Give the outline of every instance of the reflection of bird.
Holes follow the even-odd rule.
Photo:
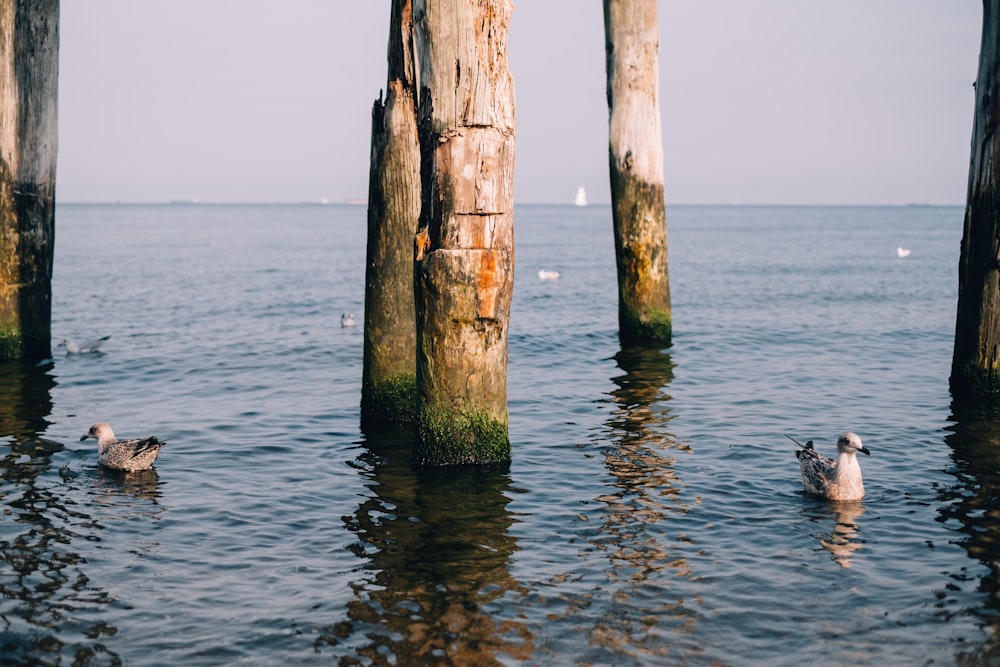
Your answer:
[[[836,460],[823,457],[815,451],[811,440],[803,446],[790,436],[785,435],[803,448],[795,451],[796,456],[800,463],[802,482],[806,492],[832,500],[861,500],[864,495],[861,469],[856,457],[857,451],[869,455],[869,450],[863,446],[861,438],[852,432],[841,435],[837,442],[838,456]]]
[[[62,343],[65,347],[68,354],[82,354],[95,352],[99,351],[100,346],[112,336],[108,335],[97,339],[86,340],[78,344],[70,338],[66,338]]]
[[[820,539],[821,546],[829,552],[836,563],[845,568],[851,567],[853,563],[853,557],[863,546],[858,525],[858,518],[864,513],[863,504],[859,502],[847,502],[835,505],[836,523],[832,533]]]
[[[901,247],[897,247],[897,254],[899,258],[903,258],[907,257],[911,254],[911,250]]]
[[[544,280],[554,280],[559,278],[560,274],[558,271],[539,270],[538,275],[539,279]]]
[[[91,437],[98,441],[99,463],[108,468],[129,472],[149,469],[158,456],[160,450],[165,443],[152,436],[141,439],[118,440],[107,423],[99,422],[93,425],[85,435],[80,438],[81,442]]]
[[[341,326],[346,328],[355,326],[355,317],[353,313],[351,314],[343,313],[341,317]]]

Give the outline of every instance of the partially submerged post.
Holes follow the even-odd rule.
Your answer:
[[[507,64],[507,34],[512,6],[511,0],[414,0],[414,34],[419,67],[422,206],[417,243],[417,359],[419,439],[413,459],[417,465],[484,464],[510,460],[506,392],[508,322],[513,286],[513,177],[515,150],[515,117],[513,83]]]
[[[621,341],[627,344],[669,346],[672,332],[668,271],[661,126],[658,99],[658,61],[659,29],[656,0],[604,0],[607,83],[609,114],[609,163],[619,295],[619,324]]]
[[[955,342],[951,378],[952,391],[957,395],[1000,395],[1000,135],[997,131],[1000,126],[1000,0],[983,0],[983,27],[977,83],[969,182],[959,269],[959,284]]]
[[[0,359],[38,359],[48,357],[51,351],[51,284],[54,240],[55,184],[57,138],[58,23],[59,0],[40,0],[34,1],[0,0],[0,171]]]
[[[405,422],[413,420],[416,402],[416,330],[413,279],[413,242],[420,210],[420,152],[416,116],[414,67],[412,52],[412,6],[410,0],[392,0],[388,54],[388,78],[384,104],[380,98],[373,106],[368,216],[363,373],[361,409],[363,423],[375,423],[385,421]]]

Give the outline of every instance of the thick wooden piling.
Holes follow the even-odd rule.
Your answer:
[[[609,112],[609,163],[619,294],[619,330],[622,343],[664,346],[671,344],[672,325],[668,275],[667,240],[663,170],[663,150],[658,95],[658,61],[659,29],[656,0],[604,0],[607,89]]]
[[[417,363],[419,437],[413,460],[418,465],[487,464],[510,460],[506,384],[508,324],[513,285],[513,177],[515,150],[515,116],[513,82],[507,66],[507,35],[512,6],[511,0],[414,0],[414,28],[420,95],[418,110],[422,164],[422,207],[416,243]]]
[[[959,268],[959,284],[955,342],[950,386],[955,395],[1000,396],[1000,135],[997,131],[1000,126],[1000,0],[983,0],[983,29],[976,89],[969,181]]]
[[[392,0],[388,54],[388,76],[385,100],[378,99],[373,106],[369,194],[364,333],[364,357],[361,410],[363,423],[408,422],[414,420],[416,404],[416,328],[413,280],[414,238],[417,228],[420,209],[420,158],[415,99],[415,78],[412,48],[412,0]]]
[[[0,171],[0,359],[41,359],[51,354],[51,283],[54,241],[55,185],[57,141],[58,22],[59,0],[0,0]]]

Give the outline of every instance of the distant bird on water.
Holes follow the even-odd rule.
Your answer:
[[[794,452],[800,463],[802,481],[804,489],[807,493],[832,500],[861,500],[864,496],[861,468],[855,455],[859,452],[870,455],[869,450],[864,446],[860,437],[852,432],[847,432],[837,440],[838,459],[826,458],[815,451],[811,440],[803,445],[790,436],[785,435],[802,448]]]
[[[75,342],[72,338],[65,338],[62,344],[66,349],[67,354],[83,354],[97,352],[103,343],[110,339],[110,335],[95,339],[87,340],[80,343]]]
[[[907,257],[911,254],[911,250],[906,248],[901,247],[897,247],[897,254],[899,258],[903,258]]]
[[[131,472],[149,469],[158,456],[160,450],[165,443],[152,436],[141,439],[118,440],[107,423],[99,422],[91,426],[87,434],[81,437],[80,442],[92,437],[98,441],[99,464],[114,470]]]
[[[545,270],[538,270],[538,276],[540,280],[555,280],[559,278],[561,274],[557,271]]]
[[[356,322],[355,321],[355,317],[353,313],[352,314],[342,313],[341,320],[341,326],[345,328],[354,327]]]

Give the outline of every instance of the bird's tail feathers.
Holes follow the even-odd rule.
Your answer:
[[[783,434],[793,442],[800,447],[806,449],[813,449],[813,442],[810,440],[804,445],[791,436],[787,434]]]

